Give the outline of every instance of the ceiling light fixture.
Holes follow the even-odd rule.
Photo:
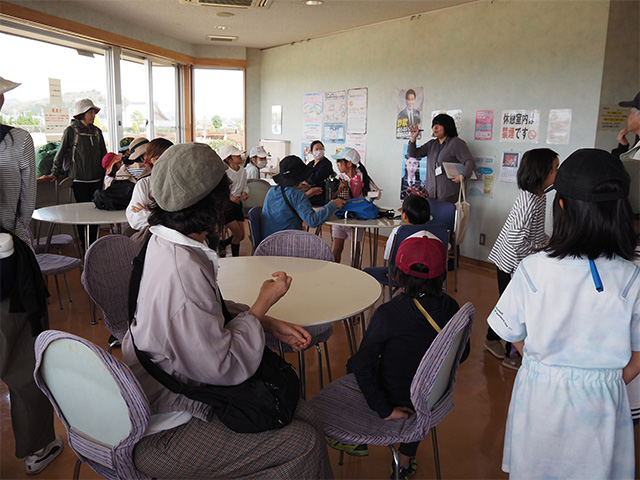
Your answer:
[[[231,27],[224,25],[218,25],[213,27],[213,28],[219,30],[227,30]]]
[[[323,4],[324,3],[323,0],[307,0],[303,3],[307,6],[318,6]]]
[[[221,11],[223,12],[218,12],[217,11],[216,16],[223,17],[233,17],[234,15],[233,13],[229,12]]]

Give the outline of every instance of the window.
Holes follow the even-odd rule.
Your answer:
[[[179,105],[177,93],[178,89],[178,70],[176,66],[172,65],[163,65],[154,62],[152,66],[153,104],[153,114],[154,138],[159,137],[165,138],[177,144],[178,132]]]
[[[225,144],[233,144],[242,150],[245,150],[244,119],[245,106],[244,101],[244,70],[203,68],[194,68],[194,103],[195,137],[197,141],[209,144],[215,149]]]

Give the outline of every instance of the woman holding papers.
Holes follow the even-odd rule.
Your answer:
[[[427,176],[425,180],[425,185],[431,198],[452,203],[457,201],[460,188],[460,182],[465,178],[470,178],[475,167],[475,158],[471,153],[465,142],[459,138],[453,118],[446,114],[439,114],[432,120],[432,131],[435,138],[420,147],[416,146],[416,140],[420,132],[418,125],[414,124],[410,127],[411,135],[408,146],[408,155],[415,158],[426,157],[427,165]],[[456,163],[463,165],[462,174],[452,177],[448,176],[443,166],[445,162]]]

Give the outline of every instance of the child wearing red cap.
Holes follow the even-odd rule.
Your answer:
[[[402,287],[402,292],[376,309],[357,353],[349,359],[347,367],[353,373],[368,404],[382,419],[389,420],[407,418],[414,413],[410,397],[410,385],[422,358],[440,330],[459,309],[458,303],[442,291],[446,268],[446,249],[442,242],[429,232],[421,231],[402,241],[396,257],[396,280]],[[415,458],[419,442],[400,445],[400,478],[408,478],[415,473],[417,466]],[[369,454],[366,445],[347,445],[333,441],[327,441],[331,446],[343,450],[350,455],[363,456]],[[463,357],[463,361],[468,354],[468,345]]]

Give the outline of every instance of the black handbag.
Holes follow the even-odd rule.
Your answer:
[[[177,380],[154,364],[146,354],[138,350],[129,328],[133,346],[138,360],[147,372],[170,391],[211,406],[215,414],[225,426],[238,433],[256,433],[281,428],[289,424],[293,418],[299,398],[300,381],[293,367],[277,354],[265,347],[259,369],[250,378],[238,385],[232,386],[219,386],[206,384],[198,386],[187,385]],[[129,327],[134,316],[148,241],[134,260],[129,289]],[[223,315],[227,324],[232,318],[221,296]]]

